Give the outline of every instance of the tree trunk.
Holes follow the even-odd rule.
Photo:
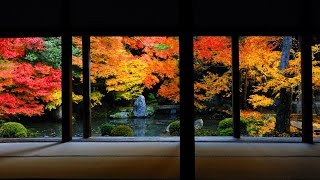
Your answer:
[[[290,133],[290,125],[291,105],[292,102],[291,97],[291,91],[283,87],[280,91],[280,101],[276,114],[276,123],[275,130],[280,133]],[[286,69],[288,65],[290,54],[290,50],[292,46],[292,36],[286,36],[283,38],[282,45],[282,51],[279,70],[282,70]]]
[[[276,121],[275,130],[280,133],[289,133],[290,131],[290,124],[291,106],[291,101],[292,103],[291,96],[291,92],[284,88],[283,87],[280,91],[280,102],[277,109],[276,116]]]
[[[245,77],[244,82],[243,97],[244,95],[243,100],[243,108],[246,109],[247,109],[247,98],[248,84],[248,76],[247,78],[248,74],[248,70],[245,70]]]

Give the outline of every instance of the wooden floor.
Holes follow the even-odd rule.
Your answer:
[[[179,142],[81,142],[59,143],[50,142],[34,143],[23,142],[25,143],[0,143],[0,179],[33,179],[37,178],[62,179],[68,178],[75,179],[179,179]],[[257,143],[217,142],[196,142],[196,171],[197,179],[267,179],[320,179],[319,171],[320,167],[320,144],[314,144],[313,145],[298,143]]]

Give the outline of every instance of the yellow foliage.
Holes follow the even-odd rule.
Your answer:
[[[105,95],[104,95],[101,93],[97,91],[95,91],[91,93],[91,106],[93,107],[97,105],[102,105],[101,100]]]
[[[274,103],[273,99],[267,97],[263,95],[262,95],[252,94],[254,95],[250,95],[248,100],[250,104],[252,104],[254,108],[261,107],[267,107],[273,104]]]
[[[312,74],[313,88],[317,90],[320,90],[320,59],[315,59],[314,53],[315,54],[320,52],[320,44],[315,44],[317,45],[312,46],[312,53],[313,51],[312,56],[313,60],[312,63],[313,65]]]
[[[48,103],[47,104],[45,107],[45,109],[47,109],[51,111],[53,109],[55,109],[62,104],[62,91],[55,91],[51,94],[50,99],[52,100]]]
[[[230,94],[231,77],[231,70],[229,70],[222,75],[220,76],[216,74],[209,72],[203,77],[200,82],[195,82],[194,85],[194,93],[195,101],[194,105],[198,110],[202,110],[207,108],[205,104],[203,104],[207,101],[210,101],[215,96],[222,93],[226,96],[229,96]]]
[[[115,91],[116,93],[116,100],[124,99],[129,100],[133,99],[137,97],[142,94],[143,90],[144,90],[143,81],[146,75],[146,71],[145,70],[147,66],[147,64],[141,60],[139,59],[133,59],[135,60],[123,61],[119,62],[117,66],[114,67],[113,74],[109,75],[106,81],[106,88],[107,92]]]
[[[55,109],[62,104],[62,91],[55,91],[55,92],[51,94],[50,99],[52,100],[44,107],[49,110]],[[83,100],[83,99],[82,95],[76,95],[73,91],[72,94],[72,98],[73,102],[77,104]]]
[[[83,96],[82,95],[78,95],[73,92],[72,93],[72,98],[73,102],[77,104],[83,100]]]

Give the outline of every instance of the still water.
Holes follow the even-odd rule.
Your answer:
[[[152,117],[144,118],[139,118],[117,119],[107,118],[103,119],[97,118],[99,119],[92,119],[92,136],[101,136],[99,126],[105,123],[111,123],[117,125],[123,125],[121,124],[129,125],[134,131],[135,136],[163,136],[166,128],[169,123],[179,118],[178,114],[160,114],[158,115],[153,115]],[[61,129],[62,125],[61,121],[53,121],[49,119],[47,120],[35,121],[30,121],[23,123],[27,129],[31,129],[33,131],[37,133],[37,137],[57,137],[61,136]],[[73,121],[73,137],[82,137],[83,131],[83,122],[80,118]]]
[[[178,114],[156,114],[152,116],[147,118],[138,118],[118,119],[114,119],[107,117],[92,117],[92,136],[101,136],[99,126],[105,123],[111,123],[117,125],[123,125],[121,124],[129,125],[134,131],[134,135],[139,137],[148,136],[169,136],[165,132],[166,127],[172,122],[180,118]],[[55,121],[48,119],[43,119],[41,120],[37,120],[27,121],[23,123],[27,129],[30,129],[37,134],[36,137],[61,137],[61,121]],[[80,118],[75,118],[73,121],[73,137],[82,137],[83,131],[83,120]],[[212,129],[212,130],[216,129],[218,121],[210,119],[209,117],[202,117],[204,124],[203,128],[206,129]]]

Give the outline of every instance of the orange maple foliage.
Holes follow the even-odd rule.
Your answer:
[[[177,103],[177,98],[179,96],[177,76],[178,78],[178,54],[179,50],[178,45],[178,39],[174,37],[144,37],[136,36],[134,37],[91,37],[91,83],[97,83],[97,79],[105,79],[105,85],[107,92],[111,93],[111,92],[115,93],[117,100],[123,99],[130,100],[137,97],[143,93],[145,89],[152,89],[158,85],[158,95]],[[74,57],[73,63],[81,68],[81,59],[78,57]],[[79,46],[81,45],[80,40],[76,39],[74,42]],[[177,83],[176,84],[172,86],[173,83]],[[168,87],[174,87],[172,89]]]
[[[231,39],[227,37],[220,36],[214,37],[204,36],[194,37],[194,69],[195,73],[194,92],[195,102],[194,104],[197,110],[202,111],[208,109],[207,103],[213,100],[216,95],[220,94],[226,97],[230,97],[231,73]]]

